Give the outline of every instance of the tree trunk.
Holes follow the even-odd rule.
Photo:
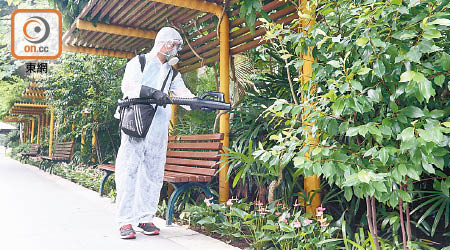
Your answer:
[[[372,198],[367,197],[366,200],[366,208],[367,212],[366,213],[369,230],[370,233],[374,241],[374,244],[377,250],[381,250],[378,239],[377,232],[376,214],[375,205],[375,200],[372,196]]]
[[[403,213],[403,204],[402,199],[400,199],[399,204],[400,221],[402,233],[403,245],[403,249],[406,250],[407,250],[407,242],[405,229]]]
[[[279,166],[278,179],[276,180],[274,180],[270,183],[268,193],[268,203],[270,203],[274,201],[275,200],[274,193],[276,188],[282,183],[283,175],[283,168],[285,167]]]

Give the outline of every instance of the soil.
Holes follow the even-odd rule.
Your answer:
[[[217,233],[209,233],[201,227],[189,227],[189,229],[211,237],[215,239],[217,239],[235,247],[242,249],[244,249],[250,246],[245,240],[241,239],[237,239],[233,241],[230,242],[227,238]]]

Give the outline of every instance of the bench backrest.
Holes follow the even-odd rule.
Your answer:
[[[32,144],[30,148],[29,154],[33,155],[37,155],[39,151],[40,145],[38,144]]]
[[[72,142],[61,142],[56,144],[54,154],[53,152],[52,157],[59,158],[63,158],[69,160],[70,160],[71,156],[72,156],[74,141]]]
[[[220,141],[224,139],[224,134],[220,133],[216,134],[189,135],[175,136],[169,136],[165,170],[173,172],[185,173],[210,176],[214,176],[218,168],[218,162],[220,158],[219,154],[222,154],[222,144]]]

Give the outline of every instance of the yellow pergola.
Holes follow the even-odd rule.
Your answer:
[[[38,128],[37,127],[36,143],[40,144],[39,143],[40,137],[41,139],[42,128],[50,126],[49,151],[49,156],[53,155],[52,154],[53,133],[54,127],[54,115],[52,107],[46,104],[33,103],[23,102],[16,102],[9,111],[10,116],[5,117],[4,121],[17,122],[24,122],[25,126],[24,137],[29,139],[30,143],[34,143],[35,129],[35,124],[36,120]],[[16,115],[28,116],[25,118],[19,118],[12,115]],[[50,117],[47,116],[47,110],[50,110]],[[24,92],[26,93],[27,88]],[[48,120],[50,118],[50,122]]]
[[[219,0],[161,0],[145,1],[123,0],[92,0],[83,9],[63,37],[63,51],[68,52],[74,52],[125,58],[131,58],[140,53],[148,52],[151,48],[155,37],[158,30],[165,26],[171,26],[179,30],[183,37],[187,46],[179,53],[180,62],[177,67],[181,73],[187,72],[218,61],[220,65],[220,86],[219,90],[225,94],[225,101],[229,103],[229,81],[230,55],[238,54],[263,44],[262,36],[266,33],[261,21],[256,21],[254,33],[250,32],[250,28],[245,24],[245,20],[239,17],[239,0],[231,0],[227,1]],[[299,17],[297,8],[286,1],[273,0],[262,6],[263,10],[267,12],[272,21],[281,24],[291,22]],[[226,178],[228,167],[224,162],[219,178],[219,201],[223,202],[229,199],[229,184]],[[223,145],[229,148],[229,114],[220,115],[220,132],[225,134]],[[308,72],[311,65],[304,67],[303,74]],[[172,121],[175,122],[176,107],[174,107]],[[317,186],[317,178],[312,183]],[[299,0],[299,5],[304,1]]]

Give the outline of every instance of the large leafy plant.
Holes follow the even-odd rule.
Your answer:
[[[284,131],[272,139],[277,142],[276,146],[263,148],[256,152],[260,158],[275,164],[283,161],[291,153],[295,154],[293,161],[299,173],[309,176],[317,174],[344,190],[345,197],[349,200],[354,196],[366,199],[368,214],[369,227],[377,246],[377,233],[375,201],[381,202],[393,207],[399,206],[400,216],[403,223],[403,202],[412,202],[410,180],[420,181],[424,177],[435,179],[439,176],[440,188],[446,195],[450,185],[450,181],[444,171],[449,162],[450,109],[448,105],[448,75],[450,71],[449,41],[450,18],[447,1],[354,1],[341,0],[337,1],[312,1],[300,7],[300,16],[304,19],[303,28],[311,31],[295,33],[291,26],[288,33],[282,25],[268,24],[266,39],[286,47],[291,44],[298,53],[294,55],[285,49],[280,50],[281,57],[300,69],[304,62],[302,58],[312,48],[312,55],[315,59],[312,65],[313,71],[311,80],[305,80],[297,93],[302,99],[298,105],[280,99],[266,111],[274,118],[274,124],[282,127]]]

